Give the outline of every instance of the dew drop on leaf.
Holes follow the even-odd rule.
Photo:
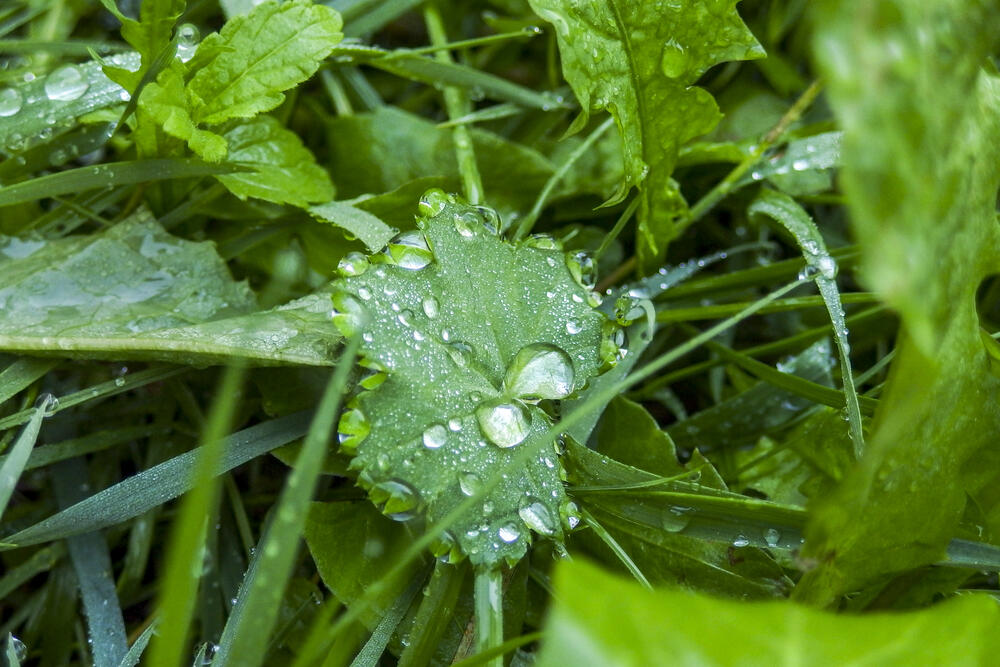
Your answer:
[[[480,491],[483,487],[483,483],[479,475],[473,472],[464,471],[458,474],[458,480],[460,489],[463,494],[471,497]]]
[[[502,448],[512,447],[520,443],[527,437],[530,425],[530,414],[527,408],[519,401],[494,400],[480,405],[475,410],[476,417],[483,434],[490,443]]]
[[[388,517],[397,521],[406,521],[412,519],[419,504],[419,495],[415,489],[407,483],[400,480],[390,480],[375,484],[369,492],[369,495]]]
[[[430,319],[436,318],[439,312],[440,305],[437,299],[433,296],[427,296],[422,301],[422,308],[426,316]]]
[[[661,58],[661,68],[663,72],[667,77],[675,79],[680,77],[687,71],[689,62],[688,55],[684,47],[672,38],[665,43]]]
[[[59,101],[70,101],[78,99],[85,93],[90,84],[76,65],[64,65],[51,72],[46,79],[44,86],[45,93],[50,100]]]
[[[448,427],[451,431],[456,432],[461,431],[462,427],[461,420],[457,418],[453,418],[448,420]]]
[[[564,350],[555,345],[547,343],[536,343],[521,348],[508,367],[504,383],[505,388],[510,395],[528,399],[561,399],[569,395],[574,390],[574,369],[572,361]]]
[[[437,188],[433,188],[425,192],[418,204],[418,210],[421,215],[428,217],[432,217],[439,214],[444,208],[449,201],[448,195],[443,191]]]
[[[556,524],[551,512],[543,502],[533,497],[527,496],[519,508],[518,513],[523,522],[530,528],[540,534],[549,536],[554,534],[556,530]]]
[[[460,367],[464,367],[468,365],[469,360],[473,354],[473,348],[467,343],[460,341],[452,341],[447,347],[447,352],[454,363]]]
[[[51,393],[44,393],[39,395],[34,404],[34,407],[42,411],[45,416],[52,416],[58,411],[59,405],[59,399]]]
[[[507,543],[511,543],[520,538],[521,534],[519,527],[512,521],[508,521],[501,525],[498,531],[498,535],[503,542]]]
[[[577,319],[571,319],[567,321],[565,327],[568,334],[574,335],[580,332],[583,328],[583,324]]]
[[[445,444],[447,440],[448,433],[445,427],[440,424],[434,424],[426,429],[423,434],[422,438],[424,446],[430,449],[435,449],[439,448]]]
[[[433,259],[433,254],[430,250],[425,237],[422,233],[416,230],[411,230],[402,233],[390,240],[385,252],[390,259],[400,267],[411,270],[419,270],[430,264]]]
[[[585,289],[592,290],[596,284],[596,268],[592,258],[588,252],[582,250],[566,256],[566,262],[571,274],[576,282]]]
[[[332,298],[335,311],[332,319],[334,324],[343,336],[350,337],[356,334],[364,327],[367,317],[363,307],[351,294],[344,292],[336,292]]]
[[[472,212],[464,212],[454,214],[454,225],[457,232],[464,238],[471,238],[475,236],[477,228],[481,226],[481,222],[478,216]]]
[[[751,542],[743,535],[737,535],[735,539],[733,540],[732,545],[739,548],[748,546]]]
[[[777,529],[773,528],[768,528],[764,533],[764,538],[767,545],[771,547],[777,547],[779,543],[781,537],[780,533]]]
[[[190,23],[185,23],[178,27],[176,35],[177,39],[177,58],[185,63],[193,57],[197,49],[200,37],[200,33],[197,27]]]
[[[338,438],[341,448],[345,452],[353,454],[359,445],[368,435],[371,429],[370,423],[364,414],[358,409],[351,409],[343,412],[338,423]]]
[[[11,88],[6,88],[0,92],[0,117],[6,117],[14,115],[21,110],[23,102],[23,98],[21,94],[17,89]]]
[[[337,266],[340,275],[347,277],[361,275],[367,270],[370,264],[368,258],[363,254],[357,251],[353,251],[346,254],[340,261]]]

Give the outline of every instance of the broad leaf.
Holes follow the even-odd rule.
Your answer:
[[[342,38],[340,15],[326,6],[302,0],[294,0],[286,3],[266,2],[258,5],[247,15],[235,16],[225,24],[220,32],[208,35],[199,46],[198,53],[191,62],[193,73],[188,83],[187,97],[193,119],[198,124],[217,124],[233,118],[247,118],[276,107],[284,100],[283,92],[308,79]]]
[[[156,359],[184,363],[204,363],[240,358],[260,363],[331,364],[340,336],[330,324],[330,294],[315,294],[265,312],[255,312],[256,300],[245,283],[235,283],[211,244],[186,241],[168,234],[144,211],[100,234],[49,241],[6,238],[0,246],[0,303],[6,316],[0,320],[0,349],[38,354],[105,359]]]
[[[668,242],[677,235],[674,220],[685,208],[671,176],[680,145],[713,129],[721,116],[710,93],[693,85],[708,68],[725,61],[763,57],[763,50],[737,14],[734,0],[699,0],[691,2],[628,2],[624,0],[597,0],[585,4],[566,0],[528,0],[539,16],[555,25],[564,75],[584,108],[573,128],[582,127],[592,109],[607,109],[614,117],[621,133],[625,154],[625,178],[615,199],[621,199],[633,185],[641,189],[637,251],[644,267],[651,270],[660,264]]]
[[[995,13],[980,3],[884,1],[876,2],[824,3],[818,46],[819,59],[830,82],[832,105],[844,123],[842,184],[851,201],[854,226],[865,251],[863,277],[899,309],[905,329],[864,457],[836,491],[817,503],[807,534],[806,555],[821,565],[803,578],[796,595],[823,604],[889,574],[940,560],[949,538],[956,535],[967,495],[981,485],[995,485],[995,476],[983,474],[982,455],[993,450],[1000,423],[1000,381],[991,372],[975,308],[975,292],[982,278],[998,265],[1000,238],[995,212],[998,171],[1000,84],[977,69],[996,37]],[[974,475],[963,480],[963,465]]]
[[[141,70],[134,72],[109,64],[105,71],[129,90],[134,91],[140,80],[142,73],[149,69],[159,54],[168,46],[175,23],[185,9],[187,0],[148,0],[140,4],[138,21],[121,14],[113,0],[102,0],[102,4],[121,22],[121,35],[141,56]]]
[[[376,373],[360,382],[368,390],[358,395],[340,421],[341,447],[355,456],[352,464],[373,501],[401,521],[420,515],[433,522],[445,516],[466,497],[478,493],[497,468],[514,458],[524,440],[547,430],[553,422],[537,404],[539,399],[562,399],[586,384],[599,371],[611,322],[587,303],[594,295],[574,279],[581,266],[546,239],[509,245],[496,236],[497,218],[493,210],[460,205],[441,191],[429,191],[421,202],[420,231],[407,232],[391,242],[383,256],[346,258],[343,268],[350,275],[339,281],[334,321],[344,333],[364,330],[363,362]],[[524,556],[533,531],[561,542],[564,524],[573,525],[572,509],[563,491],[558,453],[546,448],[527,467],[487,492],[480,510],[467,513],[444,537],[439,551],[457,559],[464,552],[475,564],[490,566]]]
[[[334,188],[326,171],[316,164],[313,154],[304,146],[297,135],[284,127],[272,116],[262,116],[235,126],[222,135],[228,144],[227,161],[253,167],[254,172],[242,172],[217,177],[219,181],[241,199],[251,196],[277,203],[287,203],[303,207],[310,203],[329,200],[334,196]]]
[[[668,663],[682,665],[719,666],[727,665],[814,666],[837,665],[988,664],[1000,649],[1000,615],[994,600],[987,596],[964,596],[925,610],[905,613],[846,616],[815,611],[786,602],[741,603],[670,590],[649,591],[582,562],[562,562],[555,576],[555,607],[546,624],[543,650],[538,663],[541,667],[605,665],[640,666]]]
[[[309,212],[317,219],[336,225],[352,236],[358,238],[371,251],[377,251],[385,246],[398,230],[386,224],[376,216],[362,209],[343,202],[332,201],[309,208]]]

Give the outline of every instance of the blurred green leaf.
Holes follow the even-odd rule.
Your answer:
[[[964,596],[928,609],[900,614],[834,615],[780,602],[738,603],[673,590],[647,591],[629,581],[606,574],[585,562],[561,562],[555,580],[557,603],[546,624],[543,650],[538,663],[541,667],[564,665],[615,665],[643,667],[668,660],[672,663],[708,666],[814,666],[860,664],[901,665],[925,664],[986,665],[1000,648],[997,641],[1000,617],[995,601],[986,596]]]

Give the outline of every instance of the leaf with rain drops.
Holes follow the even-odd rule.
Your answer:
[[[575,510],[563,491],[558,442],[545,443],[524,468],[505,474],[496,488],[483,489],[495,471],[519,455],[523,443],[553,426],[545,404],[574,394],[618,355],[612,337],[616,325],[594,308],[589,257],[565,254],[553,239],[539,236],[512,245],[496,235],[500,221],[491,209],[460,204],[440,190],[430,190],[420,202],[419,229],[396,236],[381,255],[349,254],[340,265],[344,277],[334,285],[334,322],[345,335],[363,331],[363,364],[369,371],[339,424],[341,450],[354,455],[352,466],[370,497],[386,514],[401,521],[422,518],[429,522],[439,521],[467,497],[485,491],[482,503],[449,527],[432,550],[455,560],[466,554],[475,565],[488,567],[521,559],[535,534],[561,543],[565,529],[577,525]]]
[[[6,317],[0,319],[0,349],[31,354],[104,359],[148,359],[201,364],[241,358],[256,363],[332,364],[340,336],[330,324],[330,293],[312,294],[268,311],[256,312],[256,300],[245,283],[235,281],[211,244],[186,241],[169,234],[144,210],[100,234],[51,240],[0,237],[0,305]]]
[[[1000,649],[1000,613],[994,600],[986,595],[965,595],[930,608],[904,613],[887,613],[859,616],[830,614],[783,601],[744,603],[668,589],[649,591],[619,577],[607,574],[584,561],[561,562],[555,576],[555,604],[548,621],[538,666],[543,667],[615,665],[641,667],[657,664],[698,665],[758,665],[772,667],[847,665],[988,665]]]
[[[667,244],[678,234],[676,222],[686,209],[672,175],[680,145],[713,129],[721,117],[715,101],[707,91],[693,84],[710,68],[722,62],[763,57],[764,51],[743,23],[735,9],[736,0],[641,2],[610,0],[581,3],[568,0],[528,0],[535,12],[555,27],[565,77],[581,102],[582,112],[571,129],[582,129],[592,109],[606,109],[613,115],[620,130],[625,153],[625,177],[615,198],[620,201],[634,185],[641,190],[637,244],[638,258],[647,272],[662,263]]]

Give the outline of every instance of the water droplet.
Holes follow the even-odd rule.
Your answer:
[[[19,661],[24,662],[28,656],[27,646],[18,638],[12,635],[9,635],[9,647],[13,649],[14,653]]]
[[[51,393],[43,393],[38,396],[34,404],[34,407],[42,411],[46,417],[54,415],[58,411],[59,405],[59,399]]]
[[[23,102],[23,98],[20,92],[13,88],[6,88],[0,92],[0,117],[6,117],[14,115],[21,110]]]
[[[574,390],[574,369],[572,361],[566,352],[557,346],[546,343],[536,343],[521,348],[507,368],[504,386],[509,395],[529,399],[561,399],[569,395]]]
[[[176,35],[177,39],[177,58],[183,62],[189,61],[194,55],[198,47],[198,43],[200,38],[200,33],[197,27],[190,23],[185,23],[178,27]]]
[[[687,71],[689,64],[688,54],[683,46],[671,37],[664,45],[661,57],[661,68],[663,72],[667,77],[676,79],[680,77]]]
[[[420,214],[427,217],[431,217],[437,215],[443,211],[450,198],[443,190],[437,188],[433,188],[426,191],[421,198],[418,204],[418,210]]]
[[[338,264],[338,270],[341,275],[346,277],[362,275],[370,265],[368,258],[363,254],[356,251],[352,251],[343,256]]]
[[[585,289],[592,290],[596,284],[596,268],[592,258],[588,252],[581,250],[571,255],[567,255],[566,262],[571,274],[576,282]]]
[[[439,302],[434,296],[427,296],[422,301],[422,308],[426,316],[431,319],[436,318],[439,313]]]
[[[796,171],[802,171],[808,169],[810,165],[808,161],[804,159],[798,159],[792,162],[792,169]]]
[[[527,238],[524,245],[545,250],[561,250],[562,248],[561,244],[553,236],[546,234],[534,234]]]
[[[583,329],[583,325],[581,321],[574,318],[567,321],[565,325],[566,330],[570,335],[574,335],[579,333]]]
[[[512,543],[516,541],[520,538],[521,534],[519,527],[513,521],[509,521],[502,524],[498,530],[498,535],[503,542],[508,543]]]
[[[424,446],[430,449],[438,449],[446,443],[448,434],[446,428],[440,424],[434,424],[426,429],[423,434],[422,438]]]
[[[411,230],[402,233],[390,240],[384,253],[391,258],[394,263],[403,268],[411,270],[419,270],[430,264],[433,259],[433,255],[423,234],[415,230]]]
[[[44,86],[45,93],[50,100],[59,101],[70,101],[78,99],[85,93],[90,84],[76,65],[64,65],[51,72],[46,79]]]
[[[776,529],[772,528],[768,528],[764,533],[764,538],[767,545],[771,547],[777,547],[779,543],[781,537],[780,532]]]
[[[403,309],[397,317],[398,321],[406,327],[411,328],[414,324],[414,312],[408,309]]]
[[[498,235],[502,227],[502,222],[499,215],[494,209],[484,206],[475,206],[475,210],[478,215],[484,228],[491,234]]]
[[[501,400],[496,400],[479,405],[474,412],[484,436],[493,444],[502,448],[508,448],[517,445],[527,437],[530,427],[531,415],[527,408],[519,401],[508,402]]]
[[[820,274],[825,278],[831,280],[837,277],[839,268],[835,260],[829,255],[821,255],[815,259],[814,263]]]
[[[732,545],[735,547],[745,547],[749,545],[750,541],[743,535],[737,535],[735,539],[733,540]]]
[[[341,448],[345,453],[354,454],[358,446],[368,435],[371,429],[370,423],[361,410],[355,408],[343,412],[338,423],[338,438]]]
[[[531,496],[527,496],[524,500],[519,508],[518,513],[523,522],[530,528],[543,535],[552,536],[556,531],[556,525],[551,512],[547,506],[541,501]]]
[[[473,355],[473,348],[467,343],[460,341],[453,341],[446,346],[446,350],[452,360],[458,367],[466,367]]]
[[[575,529],[579,524],[581,519],[578,507],[573,501],[565,501],[560,507],[560,516],[565,527],[570,530]]]
[[[815,278],[819,273],[818,267],[811,263],[807,265],[799,272],[798,277],[799,280],[811,280]]]
[[[375,484],[369,492],[369,496],[375,504],[379,506],[384,514],[396,521],[407,521],[413,518],[420,503],[419,494],[412,486],[401,480],[390,480]]]
[[[458,480],[460,489],[463,494],[470,497],[481,491],[483,487],[482,479],[474,472],[465,471],[458,474]]]
[[[367,320],[367,314],[360,302],[355,299],[353,295],[346,292],[336,292],[332,297],[335,312],[332,319],[334,324],[343,336],[350,337],[361,331]]]

